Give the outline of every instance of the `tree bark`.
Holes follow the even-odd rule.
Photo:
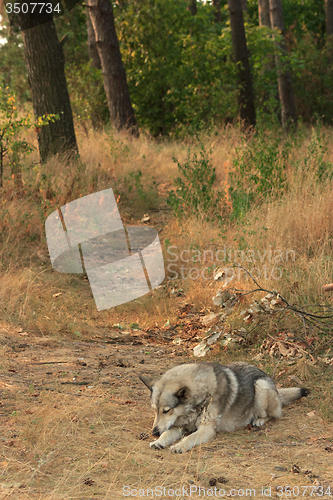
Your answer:
[[[215,21],[216,23],[220,23],[222,22],[221,7],[221,0],[213,0],[213,5],[215,9]]]
[[[88,41],[87,39],[88,46],[89,58],[91,61],[91,66],[99,70],[102,68],[100,57],[98,51],[96,42],[94,29],[90,18],[89,12],[89,8],[87,6],[85,10],[86,14],[87,31],[87,35]]]
[[[271,28],[270,13],[269,4],[269,0],[258,0],[258,4],[259,24],[260,27],[264,27]],[[275,59],[274,54],[269,54],[268,61],[265,65],[263,69],[263,73],[272,72],[275,68]],[[266,104],[270,97],[269,92],[265,92],[263,96],[262,102],[264,103],[263,108],[264,112],[268,114],[271,112],[267,104]],[[279,101],[279,95],[277,91],[276,96],[276,100],[278,104]],[[278,112],[279,120],[281,121],[280,111]]]
[[[258,4],[259,22],[259,26],[264,26],[271,27],[270,17],[269,0],[258,0]]]
[[[60,114],[60,119],[41,127],[37,130],[40,159],[43,163],[50,157],[60,152],[66,152],[72,154],[78,154],[72,114],[64,68],[64,56],[62,46],[58,39],[52,14],[42,13],[23,13],[21,8],[17,17],[19,25],[22,31],[25,54],[28,70],[28,76],[31,88],[34,114],[36,118],[48,114]],[[21,0],[22,4],[26,0]]]
[[[189,0],[189,4],[187,8],[191,13],[192,17],[193,16],[197,14],[197,5],[196,0]]]
[[[245,124],[255,126],[256,122],[256,116],[254,102],[251,73],[248,54],[245,31],[243,18],[242,5],[241,0],[228,0],[228,4],[229,10],[234,60],[236,67],[239,90],[238,99],[240,118],[245,121]]]
[[[325,6],[326,26],[326,33],[327,37],[329,37],[333,35],[333,0],[325,0]]]
[[[279,95],[281,106],[281,116],[282,126],[288,129],[291,125],[297,126],[297,117],[294,97],[291,73],[287,64],[282,62],[279,56],[279,51],[287,55],[287,48],[285,40],[285,36],[282,6],[282,0],[269,0],[270,8],[270,19],[272,28],[277,28],[281,33],[283,38],[281,42],[276,42],[276,54],[275,59],[277,70]]]
[[[111,120],[118,130],[127,129],[135,136],[139,135],[135,114],[132,106],[127,82],[125,69],[122,60],[114,22],[113,8],[110,0],[88,0],[89,12],[94,31],[98,51],[101,62],[103,73],[103,79]]]

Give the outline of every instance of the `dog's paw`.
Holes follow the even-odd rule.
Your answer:
[[[170,447],[170,450],[171,452],[181,454],[187,451],[186,448],[185,448],[179,443],[180,444],[176,444]]]
[[[252,426],[259,427],[263,426],[267,421],[268,419],[267,417],[265,418],[259,418],[255,420],[252,422]]]
[[[154,441],[149,444],[152,449],[156,449],[157,450],[166,448],[164,447],[166,446],[162,443],[158,441],[160,440],[155,440],[157,441]]]

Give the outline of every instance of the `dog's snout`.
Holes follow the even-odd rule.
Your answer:
[[[160,436],[160,433],[157,427],[154,427],[152,431],[153,436],[157,436],[156,437]]]

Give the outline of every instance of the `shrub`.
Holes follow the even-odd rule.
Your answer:
[[[174,157],[174,161],[177,165],[181,176],[174,179],[174,183],[176,190],[168,192],[168,198],[167,202],[172,208],[176,216],[180,217],[185,214],[190,214],[207,221],[216,219],[221,222],[225,198],[223,192],[214,189],[216,178],[215,168],[213,168],[210,160],[207,153],[203,147],[198,156],[195,152],[191,158],[189,149],[186,163],[182,164]]]

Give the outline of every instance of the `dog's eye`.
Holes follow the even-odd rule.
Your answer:
[[[164,414],[169,412],[171,408],[167,409],[163,409],[162,412]]]

